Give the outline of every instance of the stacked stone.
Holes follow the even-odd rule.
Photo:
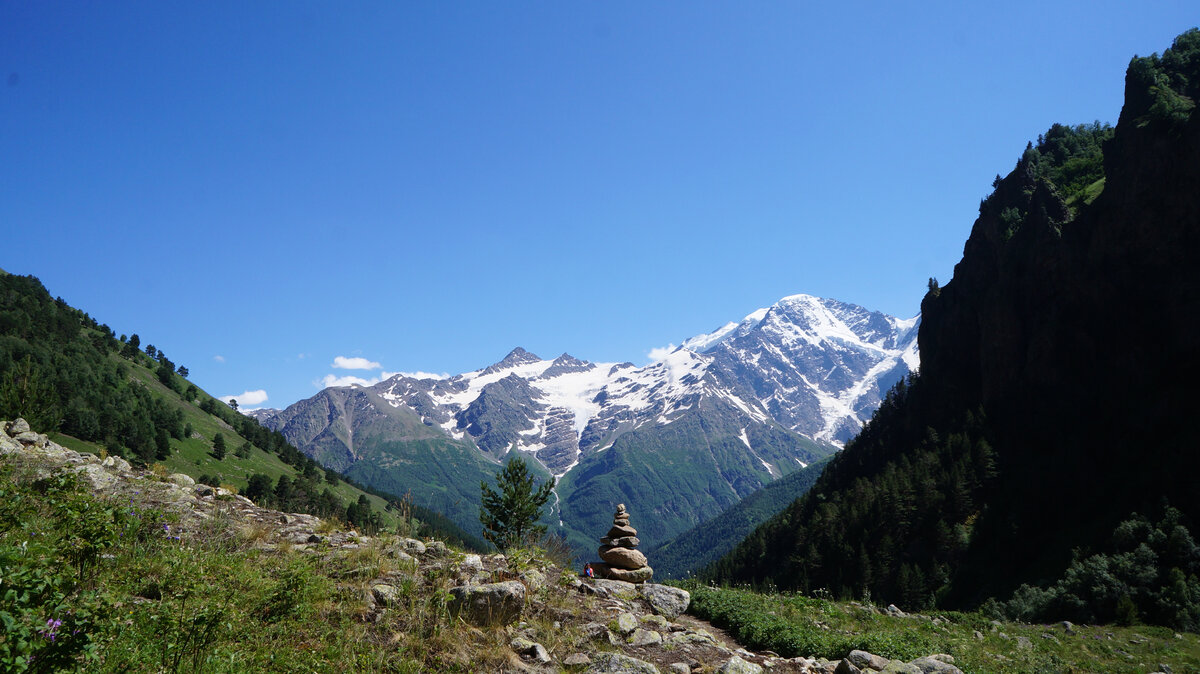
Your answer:
[[[600,539],[601,545],[598,551],[603,563],[593,564],[593,569],[598,577],[631,582],[643,582],[652,579],[653,571],[644,554],[635,549],[639,544],[636,530],[629,525],[629,517],[624,504],[619,504],[614,515],[613,525],[605,537]]]

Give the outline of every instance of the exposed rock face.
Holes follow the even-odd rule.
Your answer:
[[[639,542],[636,536],[637,532],[629,523],[629,516],[623,503],[618,505],[613,518],[613,526],[601,540],[602,545],[597,552],[604,562],[592,565],[598,577],[632,582],[645,582],[653,576],[653,570],[649,565],[645,555],[635,549]]]

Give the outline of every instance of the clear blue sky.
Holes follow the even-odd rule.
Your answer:
[[[0,268],[41,278],[50,292],[189,367],[194,381],[216,396],[264,389],[267,406],[283,406],[316,392],[326,375],[377,377],[381,371],[461,372],[488,365],[518,344],[547,358],[565,351],[593,361],[646,361],[649,350],[713,328],[795,292],[837,298],[903,317],[915,315],[929,276],[947,281],[994,175],[1009,171],[1026,143],[1055,122],[1117,121],[1128,59],[1164,50],[1178,33],[1200,22],[1195,2],[880,3],[246,2],[0,2]],[[374,371],[333,368],[338,356],[379,363]]]

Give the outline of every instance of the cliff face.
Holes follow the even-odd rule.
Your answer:
[[[713,567],[712,576],[737,582],[769,582],[803,591],[822,587],[915,605],[972,606],[989,597],[1006,598],[1022,582],[1046,586],[1070,565],[1073,551],[1097,552],[1110,543],[1115,527],[1135,512],[1152,515],[1166,502],[1179,509],[1194,532],[1200,520],[1200,501],[1195,495],[1200,458],[1191,399],[1200,370],[1200,119],[1193,102],[1200,97],[1200,31],[1191,30],[1160,57],[1134,58],[1128,71],[1126,101],[1117,127],[1056,125],[1026,149],[1016,166],[984,201],[951,282],[940,288],[933,283],[922,304],[920,376],[895,388],[866,427],[829,466],[807,496],[780,514]]]
[[[1079,215],[1073,219],[1060,189],[1043,178],[1029,151],[983,205],[950,284],[924,298],[921,329],[922,375],[937,406],[960,409],[980,406],[988,412],[1003,479],[973,557],[1013,557],[1005,531],[1021,532],[1025,542],[1049,553],[1040,560],[1009,560],[1038,574],[1060,567],[1072,544],[1090,544],[1132,510],[1145,509],[1165,498],[1200,522],[1194,491],[1198,463],[1191,397],[1200,369],[1200,120],[1192,103],[1200,86],[1200,35],[1192,30],[1161,58],[1134,59],[1127,74],[1125,104],[1113,137],[1103,144],[1104,188],[1091,204],[1075,203]]]

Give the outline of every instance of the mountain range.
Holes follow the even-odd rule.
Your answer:
[[[559,479],[551,522],[579,552],[595,544],[617,502],[628,503],[646,544],[660,543],[714,516],[766,484],[835,452],[870,416],[886,390],[919,364],[916,341],[920,318],[899,319],[839,301],[795,294],[708,333],[691,337],[657,361],[639,368],[631,363],[593,363],[565,354],[547,360],[518,347],[498,362],[478,370],[444,378],[397,375],[372,386],[328,388],[281,411],[257,411],[254,415],[318,461],[382,490],[413,496],[415,502],[440,510],[469,530],[477,530],[478,483],[492,478],[498,464],[513,452],[532,460],[536,470]]]

